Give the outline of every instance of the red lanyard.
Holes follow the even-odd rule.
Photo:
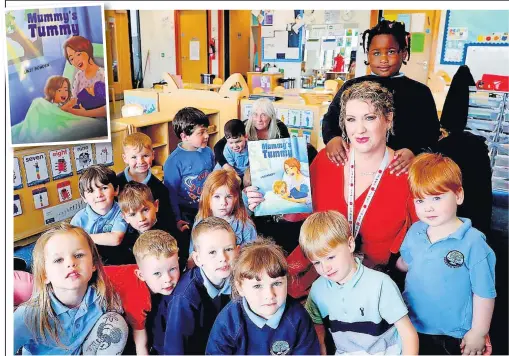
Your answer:
[[[379,168],[377,171],[372,183],[354,224],[354,212],[355,190],[355,167],[354,150],[351,151],[350,160],[349,159],[350,169],[348,192],[348,222],[354,238],[355,240],[358,234],[364,217],[374,195],[389,160],[389,150],[386,148],[384,156]]]

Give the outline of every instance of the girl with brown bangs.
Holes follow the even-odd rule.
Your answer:
[[[230,224],[237,238],[237,245],[241,246],[246,243],[255,240],[257,235],[255,227],[249,216],[241,195],[241,181],[234,170],[221,169],[213,172],[208,176],[204,184],[199,204],[199,210],[194,223],[193,228],[202,220],[212,216],[224,219]],[[191,240],[189,251],[190,256],[194,248]]]
[[[14,314],[14,351],[24,354],[95,354],[99,351],[111,354],[121,353],[127,340],[128,327],[122,316],[123,311],[120,299],[114,290],[105,274],[101,260],[93,241],[84,230],[66,223],[62,224],[46,232],[38,239],[33,252],[34,265],[33,270],[34,286],[32,296],[29,300],[18,307]]]
[[[211,330],[205,353],[210,354],[280,355],[293,354],[304,354],[315,355],[319,354],[319,343],[311,319],[301,304],[287,295],[288,277],[288,266],[284,251],[272,241],[268,239],[259,238],[255,241],[247,244],[242,247],[239,255],[233,266],[233,273],[231,279],[233,301],[228,304],[219,314]]]

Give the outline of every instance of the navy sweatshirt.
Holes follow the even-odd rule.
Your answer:
[[[173,293],[168,296],[164,296],[159,305],[153,328],[154,348],[158,354],[174,354],[178,355],[189,354],[204,354],[207,341],[214,322],[221,309],[230,301],[230,295],[218,294],[213,300],[209,295],[199,268],[195,267],[184,274],[179,281]]]
[[[344,84],[335,96],[323,118],[322,131],[323,139],[326,144],[333,138],[342,135],[342,131],[339,125],[339,118],[341,106],[340,101],[343,92],[352,85],[366,80],[378,82],[388,89],[393,93],[395,113],[394,120],[394,135],[389,136],[388,146],[395,150],[408,148],[416,155],[430,148],[435,151],[440,133],[440,125],[434,100],[430,89],[425,85],[405,76],[391,77],[383,77],[371,75],[351,79]]]
[[[230,302],[219,314],[213,327],[207,345],[206,354],[219,355],[237,354],[242,355],[297,354],[320,355],[320,347],[313,323],[305,309],[296,301],[290,297],[287,297],[285,308],[278,325],[275,329],[266,324],[261,329],[251,320],[246,311],[242,300]]]

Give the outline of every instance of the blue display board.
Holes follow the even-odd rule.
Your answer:
[[[267,62],[303,62],[302,40],[303,36],[303,31],[305,31],[305,25],[299,28],[298,35],[293,30],[289,31],[286,31],[288,39],[287,49],[294,48],[298,48],[298,58],[286,58],[286,53],[282,50],[281,52],[277,52],[275,58],[265,58],[265,39],[263,36],[261,40],[261,45],[262,61]],[[296,18],[299,14],[303,18],[304,10],[294,10]]]
[[[509,10],[447,10],[446,17],[440,62],[442,64],[461,65],[465,64],[466,53],[469,46],[509,46]]]

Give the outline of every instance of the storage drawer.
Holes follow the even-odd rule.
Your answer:
[[[470,128],[492,132],[496,129],[497,121],[485,120],[480,119],[468,118],[467,123],[467,127]],[[509,131],[509,124],[507,128]]]
[[[469,107],[468,112],[468,116],[472,118],[490,120],[497,120],[498,116],[500,112],[500,109],[484,108],[473,107]]]

